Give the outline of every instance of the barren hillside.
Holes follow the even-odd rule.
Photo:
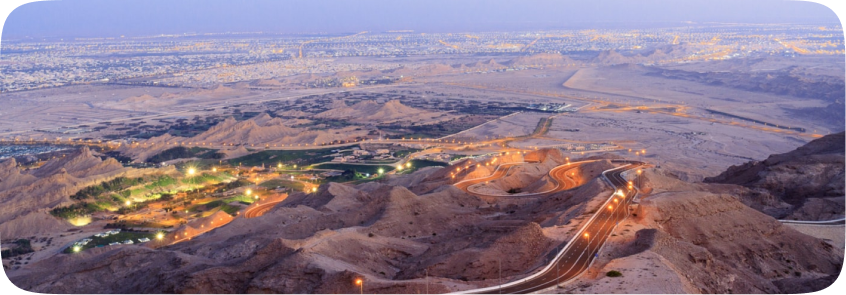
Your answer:
[[[189,241],[154,249],[138,246],[99,248],[73,255],[60,255],[10,275],[12,282],[29,291],[55,293],[253,293],[345,293],[358,291],[350,282],[357,278],[365,278],[365,293],[424,293],[428,276],[429,292],[442,293],[498,284],[499,262],[506,281],[522,278],[541,267],[606,198],[611,189],[599,178],[600,172],[615,166],[596,155],[598,161],[577,171],[580,187],[544,197],[513,200],[474,197],[449,184],[451,171],[466,166],[460,178],[473,178],[491,170],[468,159],[450,167],[425,169],[409,175],[391,177],[383,183],[365,183],[354,186],[335,183],[322,185],[315,194],[295,193],[260,218],[240,218]],[[767,293],[819,290],[839,274],[843,252],[818,239],[799,233],[742,204],[726,185],[686,183],[659,170],[647,170],[643,183],[649,194],[633,212],[632,218],[614,234],[595,267],[603,272],[610,267],[630,266],[624,278],[633,286],[654,292]],[[571,285],[583,291],[593,285],[597,292],[614,292],[595,269]],[[561,153],[542,150],[524,155],[551,167],[562,162]],[[651,286],[633,275],[648,269],[662,283]],[[530,185],[533,180],[514,179],[514,185]],[[514,153],[510,162],[524,157]]]
[[[451,116],[446,116],[442,113],[417,109],[403,105],[400,101],[394,100],[382,103],[372,100],[363,101],[351,106],[341,105],[333,105],[333,109],[314,115],[315,118],[341,119],[349,120],[355,122],[364,122],[387,123],[399,121],[403,121],[414,122],[418,124],[428,123],[451,119]]]
[[[738,193],[744,203],[778,219],[807,220],[829,220],[844,217],[844,139],[844,133],[840,132],[817,139],[791,152],[771,156],[765,160],[748,162],[738,166],[734,166],[717,176],[705,179],[705,182],[740,185]]]
[[[10,159],[0,163],[0,204],[0,232],[4,238],[17,237],[46,232],[54,232],[70,226],[67,222],[53,217],[48,212],[51,208],[72,203],[69,197],[81,188],[120,176],[137,175],[144,172],[135,169],[125,168],[115,160],[111,158],[103,160],[93,154],[86,146],[77,152],[66,157],[51,160],[39,168],[27,171],[23,171],[18,168],[14,159]]]
[[[683,182],[659,169],[647,171],[644,175],[648,194],[626,222],[621,223],[606,245],[606,252],[587,274],[560,291],[584,293],[626,293],[630,292],[661,293],[799,293],[820,290],[831,284],[839,275],[843,259],[843,251],[822,240],[801,233],[745,205],[724,186],[712,184],[694,184]],[[622,278],[606,277],[606,273],[612,270],[622,272]]]

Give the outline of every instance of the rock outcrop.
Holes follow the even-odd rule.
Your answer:
[[[125,168],[115,160],[111,158],[103,160],[93,154],[86,146],[77,152],[62,158],[52,159],[41,167],[24,172],[17,167],[14,159],[10,159],[0,163],[0,204],[0,231],[5,239],[61,230],[71,226],[67,222],[52,217],[48,212],[51,208],[72,203],[69,197],[81,188],[122,176],[138,173],[135,169]]]
[[[844,217],[844,133],[840,132],[817,139],[791,152],[771,156],[765,160],[749,162],[738,166],[733,166],[718,176],[707,178],[703,182],[741,185],[737,192],[743,202],[748,205],[778,219],[805,220],[830,220]]]

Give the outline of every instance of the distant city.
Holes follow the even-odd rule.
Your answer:
[[[352,60],[337,62],[332,59],[343,57],[401,57],[439,55],[474,55],[557,53],[578,56],[610,50],[635,53],[655,50],[656,46],[686,44],[695,49],[690,55],[643,62],[657,65],[768,55],[842,55],[844,51],[842,28],[838,26],[786,25],[697,25],[659,29],[627,30],[571,30],[508,32],[427,33],[402,30],[386,32],[364,32],[334,35],[286,35],[263,33],[194,34],[107,38],[80,38],[39,42],[4,40],[0,60],[0,71],[4,72],[0,93],[75,84],[132,82],[141,77],[145,83],[166,86],[210,87],[217,84],[287,76],[307,73],[316,74],[346,71],[390,70],[406,66],[416,67],[421,64],[377,63]]]

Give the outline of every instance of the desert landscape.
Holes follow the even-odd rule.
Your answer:
[[[404,29],[282,33],[268,30],[62,38],[3,33],[0,61],[0,241],[3,269],[13,287],[36,293],[467,293],[809,293],[835,286],[844,262],[846,69],[842,26],[820,19],[812,24],[774,21],[754,22],[589,23],[531,29],[449,31]]]

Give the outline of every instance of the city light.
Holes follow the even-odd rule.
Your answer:
[[[187,170],[188,175],[194,175],[196,172],[195,168],[192,167],[188,169],[188,172]]]
[[[77,253],[78,252],[82,249],[81,248],[79,245],[74,245],[73,248],[73,252]]]
[[[162,240],[164,237],[164,233],[160,232],[158,234],[157,232],[156,239],[158,240]]]

